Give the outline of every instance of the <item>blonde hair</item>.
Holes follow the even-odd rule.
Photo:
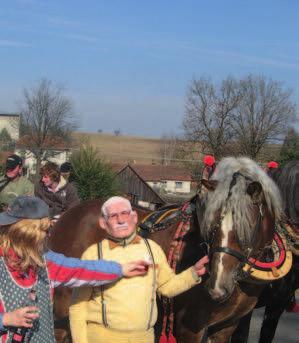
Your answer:
[[[30,266],[36,269],[44,266],[43,254],[45,250],[46,239],[46,232],[50,225],[50,221],[48,217],[40,219],[25,219],[21,220],[16,223],[1,228],[0,233],[0,245],[3,250],[3,255],[8,264],[17,270],[26,272]],[[11,254],[12,249],[16,256]]]

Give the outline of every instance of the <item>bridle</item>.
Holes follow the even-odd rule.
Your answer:
[[[225,209],[222,212],[219,222],[216,224],[211,233],[207,243],[208,248],[210,257],[215,253],[222,253],[227,254],[234,257],[241,263],[241,267],[245,265],[246,262],[250,264],[249,260],[252,249],[246,248],[248,252],[247,254],[243,254],[238,251],[227,246],[225,247],[217,246],[212,249],[210,248],[213,244],[216,234],[221,226],[223,220],[227,213],[227,208],[225,205]],[[250,246],[254,246],[259,229],[264,215],[263,206],[261,203],[257,204],[254,203],[252,204],[259,207],[258,216],[252,238]],[[238,171],[233,174],[231,182],[229,187],[229,191],[225,203],[227,203],[231,195],[231,191],[233,187],[236,183],[239,176],[244,177],[248,181],[254,181],[249,178]]]

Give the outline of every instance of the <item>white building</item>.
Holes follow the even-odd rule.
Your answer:
[[[18,114],[0,114],[0,132],[5,128],[8,132],[12,139],[16,141],[17,140],[19,139],[19,133],[20,119],[20,115]]]
[[[174,193],[187,194],[191,192],[191,186],[192,178],[190,172],[186,169],[182,167],[178,166],[170,165],[144,165],[134,164],[130,166],[148,185],[154,189],[163,189],[167,193]],[[122,169],[114,163],[114,170],[118,170]]]
[[[27,170],[27,174],[31,174],[32,175],[36,173],[36,159],[34,155],[31,151],[17,148],[16,150],[15,148],[15,153],[22,157],[24,160],[24,166]],[[43,160],[42,164],[46,161],[50,161],[55,163],[60,166],[60,165],[66,161],[68,161],[71,154],[71,149],[66,148],[64,149],[52,149],[51,152],[51,156],[44,159]],[[49,150],[47,150],[47,155],[49,154]]]

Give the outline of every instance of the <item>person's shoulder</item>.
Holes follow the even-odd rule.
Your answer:
[[[62,185],[60,189],[61,191],[63,190],[67,192],[71,192],[76,190],[76,189],[73,183],[71,183],[68,181],[67,181],[64,179],[62,183]]]
[[[162,252],[162,249],[160,245],[151,239],[147,239],[149,238],[145,239],[147,240],[149,244],[152,249],[160,252],[161,250]]]
[[[33,186],[33,183],[25,176],[21,176],[19,180],[19,182],[27,185]]]

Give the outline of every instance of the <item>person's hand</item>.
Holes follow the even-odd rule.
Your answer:
[[[27,306],[29,307],[25,307],[17,309],[13,311],[4,313],[2,321],[3,322],[3,326],[9,326],[20,327],[31,328],[33,325],[33,321],[39,317],[38,310],[38,308],[34,306]]]
[[[139,261],[135,261],[127,263],[122,265],[122,271],[124,276],[127,277],[139,276],[144,275],[147,273],[149,265],[149,263],[143,260],[137,260]]]
[[[203,276],[207,271],[207,269],[205,265],[209,263],[209,259],[207,255],[202,258],[195,264],[193,268],[194,268],[195,273],[199,276]]]

